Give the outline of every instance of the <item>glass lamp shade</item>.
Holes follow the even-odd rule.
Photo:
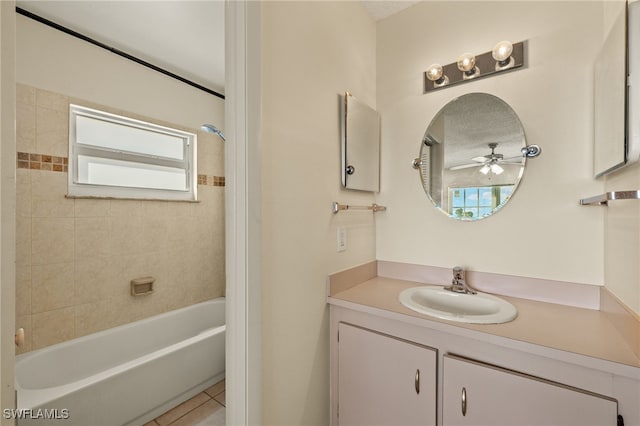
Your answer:
[[[494,174],[499,175],[504,172],[504,169],[502,167],[497,164],[492,164],[490,167],[491,170]]]
[[[485,175],[491,170],[490,166],[485,164],[482,168],[479,169],[479,172]]]
[[[475,56],[470,53],[464,53],[458,58],[457,63],[458,69],[466,73],[470,72],[470,71],[474,70],[475,66]]]
[[[509,41],[501,41],[495,45],[492,51],[492,56],[495,60],[499,62],[503,62],[507,61],[510,57],[513,51],[513,44]]]
[[[432,64],[428,69],[426,73],[428,79],[433,82],[434,87],[441,87],[447,85],[449,82],[448,77],[444,73],[443,67],[439,64]]]
[[[437,81],[441,79],[443,75],[443,67],[439,64],[433,64],[428,68],[427,73],[427,78],[431,81]]]

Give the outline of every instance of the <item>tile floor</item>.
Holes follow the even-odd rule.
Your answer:
[[[143,426],[225,426],[225,381],[223,380],[181,404],[158,417]]]

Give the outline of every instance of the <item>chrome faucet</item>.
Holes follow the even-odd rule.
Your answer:
[[[461,267],[457,266],[453,268],[453,278],[451,286],[445,287],[443,289],[457,293],[472,294],[476,294],[476,291],[469,287],[465,280],[465,270]]]

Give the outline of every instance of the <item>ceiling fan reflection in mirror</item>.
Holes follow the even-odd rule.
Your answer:
[[[466,164],[450,167],[449,170],[457,170],[475,167],[480,167],[479,172],[486,175],[490,172],[494,174],[498,175],[504,172],[504,168],[500,164],[510,164],[521,165],[523,162],[522,155],[508,158],[505,159],[503,155],[494,152],[498,145],[497,143],[489,143],[488,146],[491,150],[491,153],[487,155],[472,158],[473,163]]]

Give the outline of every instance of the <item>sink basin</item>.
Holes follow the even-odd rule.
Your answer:
[[[517,315],[517,310],[512,304],[495,296],[484,293],[471,294],[457,293],[447,290],[442,287],[421,286],[407,289],[400,293],[399,300],[404,306],[417,312],[438,318],[457,322],[487,324],[505,323],[514,320]]]

